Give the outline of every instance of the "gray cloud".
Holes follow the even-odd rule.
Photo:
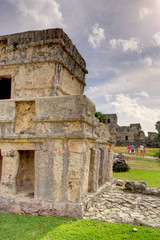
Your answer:
[[[98,23],[95,23],[92,28],[92,31],[89,35],[88,40],[90,44],[93,48],[96,48],[100,46],[100,45],[105,39],[104,29],[100,27]]]

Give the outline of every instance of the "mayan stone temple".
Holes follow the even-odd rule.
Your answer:
[[[95,116],[95,106],[87,97],[83,95],[85,85],[86,63],[68,37],[61,29],[51,29],[40,31],[32,31],[8,35],[0,37],[0,212],[17,212],[31,214],[69,216],[83,217],[86,202],[90,199],[102,189],[106,182],[110,182],[112,178],[112,166],[113,144],[107,127],[100,123]]]

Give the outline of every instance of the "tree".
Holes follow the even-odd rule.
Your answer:
[[[157,121],[155,125],[155,127],[158,132],[155,137],[155,138],[159,143],[160,141],[160,121]]]
[[[95,114],[95,118],[96,116],[99,120],[99,122],[106,123],[106,119],[105,114],[104,114],[100,112],[96,112]]]
[[[160,132],[160,121],[157,121],[155,127],[158,132]]]

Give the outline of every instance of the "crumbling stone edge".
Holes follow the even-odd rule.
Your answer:
[[[127,180],[125,184],[125,188],[124,189],[125,191],[129,191],[131,192],[144,194],[156,196],[160,197],[160,187],[151,187],[147,186],[146,182],[144,181],[131,181]]]

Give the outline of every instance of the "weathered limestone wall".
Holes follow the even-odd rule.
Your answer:
[[[4,36],[0,36],[0,78],[9,77],[12,79],[12,89],[11,98],[37,97],[46,96],[71,95],[76,95],[83,94],[85,84],[86,64],[84,60],[80,55],[77,50],[68,37],[63,31],[62,29],[49,29],[51,30],[38,31],[34,31]]]
[[[34,31],[9,35],[0,37],[0,146],[0,150],[2,158],[2,166],[0,186],[0,211],[28,213],[33,214],[82,217],[84,208],[83,199],[90,192],[95,192],[108,181],[109,183],[112,178],[112,166],[113,144],[111,137],[107,128],[95,118],[95,106],[87,97],[82,95],[84,90],[85,85],[86,63],[68,37],[61,29],[48,29],[50,30]]]
[[[2,168],[2,157],[0,152],[0,182],[1,180]]]
[[[56,215],[83,216],[83,207],[82,198],[90,192],[95,192],[108,181],[110,182],[112,178],[112,164],[113,144],[110,138],[109,132],[103,124],[99,123],[95,116],[95,105],[85,96],[81,95],[75,96],[34,98],[14,100],[6,100],[0,101],[0,108],[3,109],[0,119],[0,148],[3,159],[1,186],[0,205],[5,206],[2,210],[6,212],[8,201],[18,196],[17,203],[13,201],[13,207],[10,211],[15,210],[15,203],[19,210],[26,213],[28,208],[27,202],[25,205],[20,196],[26,197],[34,195],[32,202],[32,208],[29,213],[34,213],[35,205],[39,202],[44,201],[46,206],[50,206]],[[25,208],[21,208],[22,204]],[[44,211],[49,212],[47,209]]]

